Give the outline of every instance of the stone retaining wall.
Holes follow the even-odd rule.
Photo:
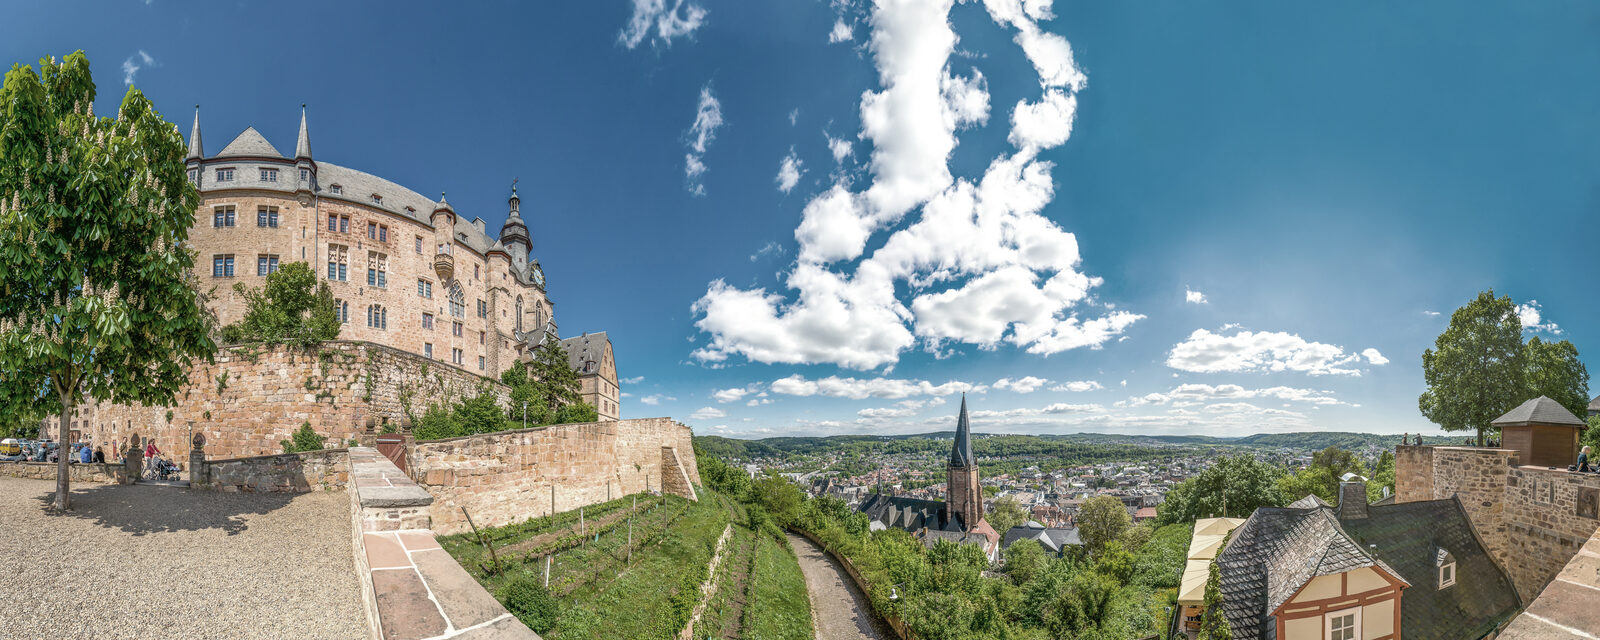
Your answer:
[[[693,484],[700,484],[689,428],[666,417],[560,425],[418,443],[409,451],[408,474],[436,498],[432,506],[433,531],[444,536],[469,529],[461,510],[465,506],[479,527],[500,526],[644,491],[665,491],[694,499]]]
[[[120,447],[134,434],[154,439],[165,455],[177,461],[187,460],[193,434],[205,434],[209,455],[231,458],[268,455],[281,451],[280,441],[306,423],[336,446],[405,419],[420,418],[430,403],[454,404],[489,388],[503,406],[509,401],[509,388],[497,381],[447,363],[372,343],[333,340],[311,349],[251,344],[220,348],[212,364],[199,363],[190,370],[190,382],[177,395],[175,407],[168,408],[97,404],[83,406],[79,429],[85,439]]]
[[[120,463],[68,463],[70,483],[128,484],[128,479],[124,465]],[[58,462],[49,462],[0,461],[0,476],[49,480],[57,480]]]
[[[349,481],[350,467],[348,450],[340,448],[290,454],[281,454],[221,460],[206,460],[202,466],[190,465],[191,488],[217,490],[227,492],[241,491],[266,493],[271,492],[302,492],[343,489]]]

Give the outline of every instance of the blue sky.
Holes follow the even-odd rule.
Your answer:
[[[209,147],[219,148],[248,125],[288,150],[305,102],[318,158],[376,173],[427,194],[446,190],[458,211],[499,227],[514,176],[564,334],[607,329],[617,349],[625,417],[671,415],[705,433],[749,436],[919,432],[948,428],[965,390],[979,431],[1233,434],[1314,429],[1395,432],[1432,430],[1416,410],[1421,356],[1458,306],[1489,286],[1528,306],[1527,333],[1572,340],[1592,364],[1600,252],[1600,7],[1585,3],[1393,3],[991,2],[618,0],[572,3],[324,3],[302,10],[275,4],[152,2],[62,2],[10,8],[0,30],[0,60],[23,63],[84,48],[100,79],[102,113],[112,111],[129,78],[185,131],[198,102]]]

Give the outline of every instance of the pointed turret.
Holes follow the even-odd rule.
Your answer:
[[[203,147],[199,117],[199,107],[198,103],[195,107],[194,120],[189,141],[188,152],[186,159],[187,162],[198,162],[204,158]]]
[[[954,442],[949,461],[950,466],[963,468],[976,466],[970,439],[970,429],[968,413],[965,396],[963,395]]]
[[[295,158],[298,160],[303,159],[308,160],[312,160],[312,153],[309,138],[306,113],[306,105],[302,103],[302,115],[299,130]]]
[[[499,241],[506,247],[519,271],[525,267],[528,255],[531,249],[531,240],[526,226],[520,216],[520,198],[517,192],[515,179],[512,186],[512,192],[508,200],[509,210],[508,217],[499,234]]]

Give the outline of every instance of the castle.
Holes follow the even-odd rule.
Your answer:
[[[238,321],[246,312],[245,299],[233,290],[235,282],[259,288],[267,275],[292,262],[306,262],[331,289],[340,323],[339,340],[389,348],[492,381],[546,339],[559,340],[555,311],[539,261],[530,258],[532,239],[520,212],[521,199],[513,182],[506,221],[494,236],[481,218],[463,219],[443,195],[436,201],[386,179],[314,158],[304,106],[293,156],[284,155],[251,126],[213,155],[206,155],[197,107],[186,159],[188,177],[201,194],[187,245],[197,253],[194,275],[207,304],[221,325]],[[620,418],[619,390],[613,351],[606,332],[560,341],[580,377],[582,399],[595,406],[602,421]],[[48,418],[44,433],[72,441],[113,439],[139,427],[136,410],[89,404],[78,409],[65,434]],[[210,409],[196,409],[182,419],[213,421]],[[226,368],[207,375],[229,376]]]

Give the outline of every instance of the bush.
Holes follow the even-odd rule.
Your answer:
[[[307,421],[303,423],[300,429],[292,434],[292,439],[281,440],[280,443],[285,453],[294,453],[321,450],[325,448],[326,438],[316,433]]]
[[[509,611],[536,633],[545,634],[552,629],[559,613],[557,602],[535,576],[524,576],[507,583],[497,596]]]

